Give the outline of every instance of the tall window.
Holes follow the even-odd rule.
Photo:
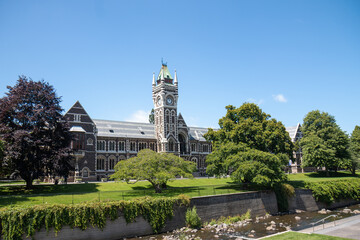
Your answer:
[[[146,149],[146,143],[142,142],[140,142],[139,145],[139,151],[143,149]]]
[[[101,156],[98,156],[97,159],[97,170],[105,170],[105,157]]]
[[[130,142],[130,151],[136,151],[136,142]]]
[[[191,150],[192,152],[196,152],[196,143],[192,143],[191,146]]]
[[[74,140],[72,142],[72,149],[77,150],[84,150],[85,137],[84,134],[80,133],[75,133]]]
[[[119,151],[123,152],[124,150],[125,152],[125,142],[121,141],[119,143]]]
[[[209,148],[208,145],[204,144],[206,145],[203,145],[203,152],[209,152]]]
[[[175,142],[171,141],[169,143],[169,151],[173,152],[174,150],[174,143]]]
[[[155,143],[150,143],[149,146],[150,149],[154,151],[155,151]]]
[[[106,150],[105,147],[105,141],[103,140],[98,140],[97,143],[97,150],[100,151],[105,151]]]
[[[109,141],[108,144],[108,151],[115,151],[115,141]]]
[[[114,156],[110,156],[109,159],[109,170],[114,170],[114,169],[116,162],[116,157]]]

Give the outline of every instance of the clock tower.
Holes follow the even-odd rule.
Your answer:
[[[155,78],[155,74],[153,74],[152,90],[152,94],[154,106],[155,134],[157,141],[157,146],[158,152],[171,152],[177,154],[179,153],[178,128],[177,112],[178,94],[178,84],[176,72],[175,70],[174,80],[169,71],[166,63],[162,63],[162,66],[159,74],[157,78]]]

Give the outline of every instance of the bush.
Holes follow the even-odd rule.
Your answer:
[[[288,197],[292,197],[295,193],[295,191],[294,187],[288,184],[280,183],[276,184],[275,184],[273,188],[276,195],[278,209],[280,212],[284,212],[288,211]]]
[[[92,202],[70,205],[61,204],[45,205],[41,205],[17,207],[0,208],[1,232],[0,238],[5,240],[22,239],[24,234],[28,236],[33,236],[37,230],[44,228],[47,230],[54,228],[56,233],[60,231],[63,226],[68,225],[72,228],[77,227],[84,231],[89,225],[103,229],[108,219],[113,220],[119,218],[119,212],[122,212],[127,223],[133,222],[137,216],[142,215],[149,223],[155,233],[165,226],[165,221],[173,216],[173,210],[174,206],[188,205],[189,199],[182,197],[180,198],[155,198],[147,197],[136,199],[129,201],[114,201]]]
[[[191,228],[195,228],[197,229],[201,228],[202,224],[201,222],[201,218],[198,216],[197,211],[195,206],[191,209],[189,208],[186,213],[186,225]]]
[[[360,200],[360,179],[351,179],[353,180],[348,180],[326,181],[306,183],[305,187],[311,190],[314,197],[315,197],[316,201],[320,201],[329,204],[337,200],[344,199],[349,199]]]
[[[218,225],[223,223],[228,224],[233,224],[237,222],[246,220],[247,219],[251,218],[251,211],[249,208],[246,213],[242,215],[231,216],[225,217],[223,216],[218,219],[219,220],[212,219],[210,223],[207,224],[212,225],[218,224]]]

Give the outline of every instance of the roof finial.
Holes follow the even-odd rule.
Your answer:
[[[167,66],[167,62],[164,62],[162,57],[161,61],[163,66]]]
[[[155,80],[155,73],[153,71],[153,78],[152,85],[155,86],[156,85]]]
[[[177,75],[176,68],[175,70],[174,83],[176,85],[178,85]]]

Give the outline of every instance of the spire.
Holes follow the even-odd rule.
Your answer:
[[[153,73],[153,78],[152,85],[155,86],[156,85],[155,80],[155,73]]]
[[[176,70],[175,71],[174,80],[174,84],[177,85],[178,85],[178,82]]]

